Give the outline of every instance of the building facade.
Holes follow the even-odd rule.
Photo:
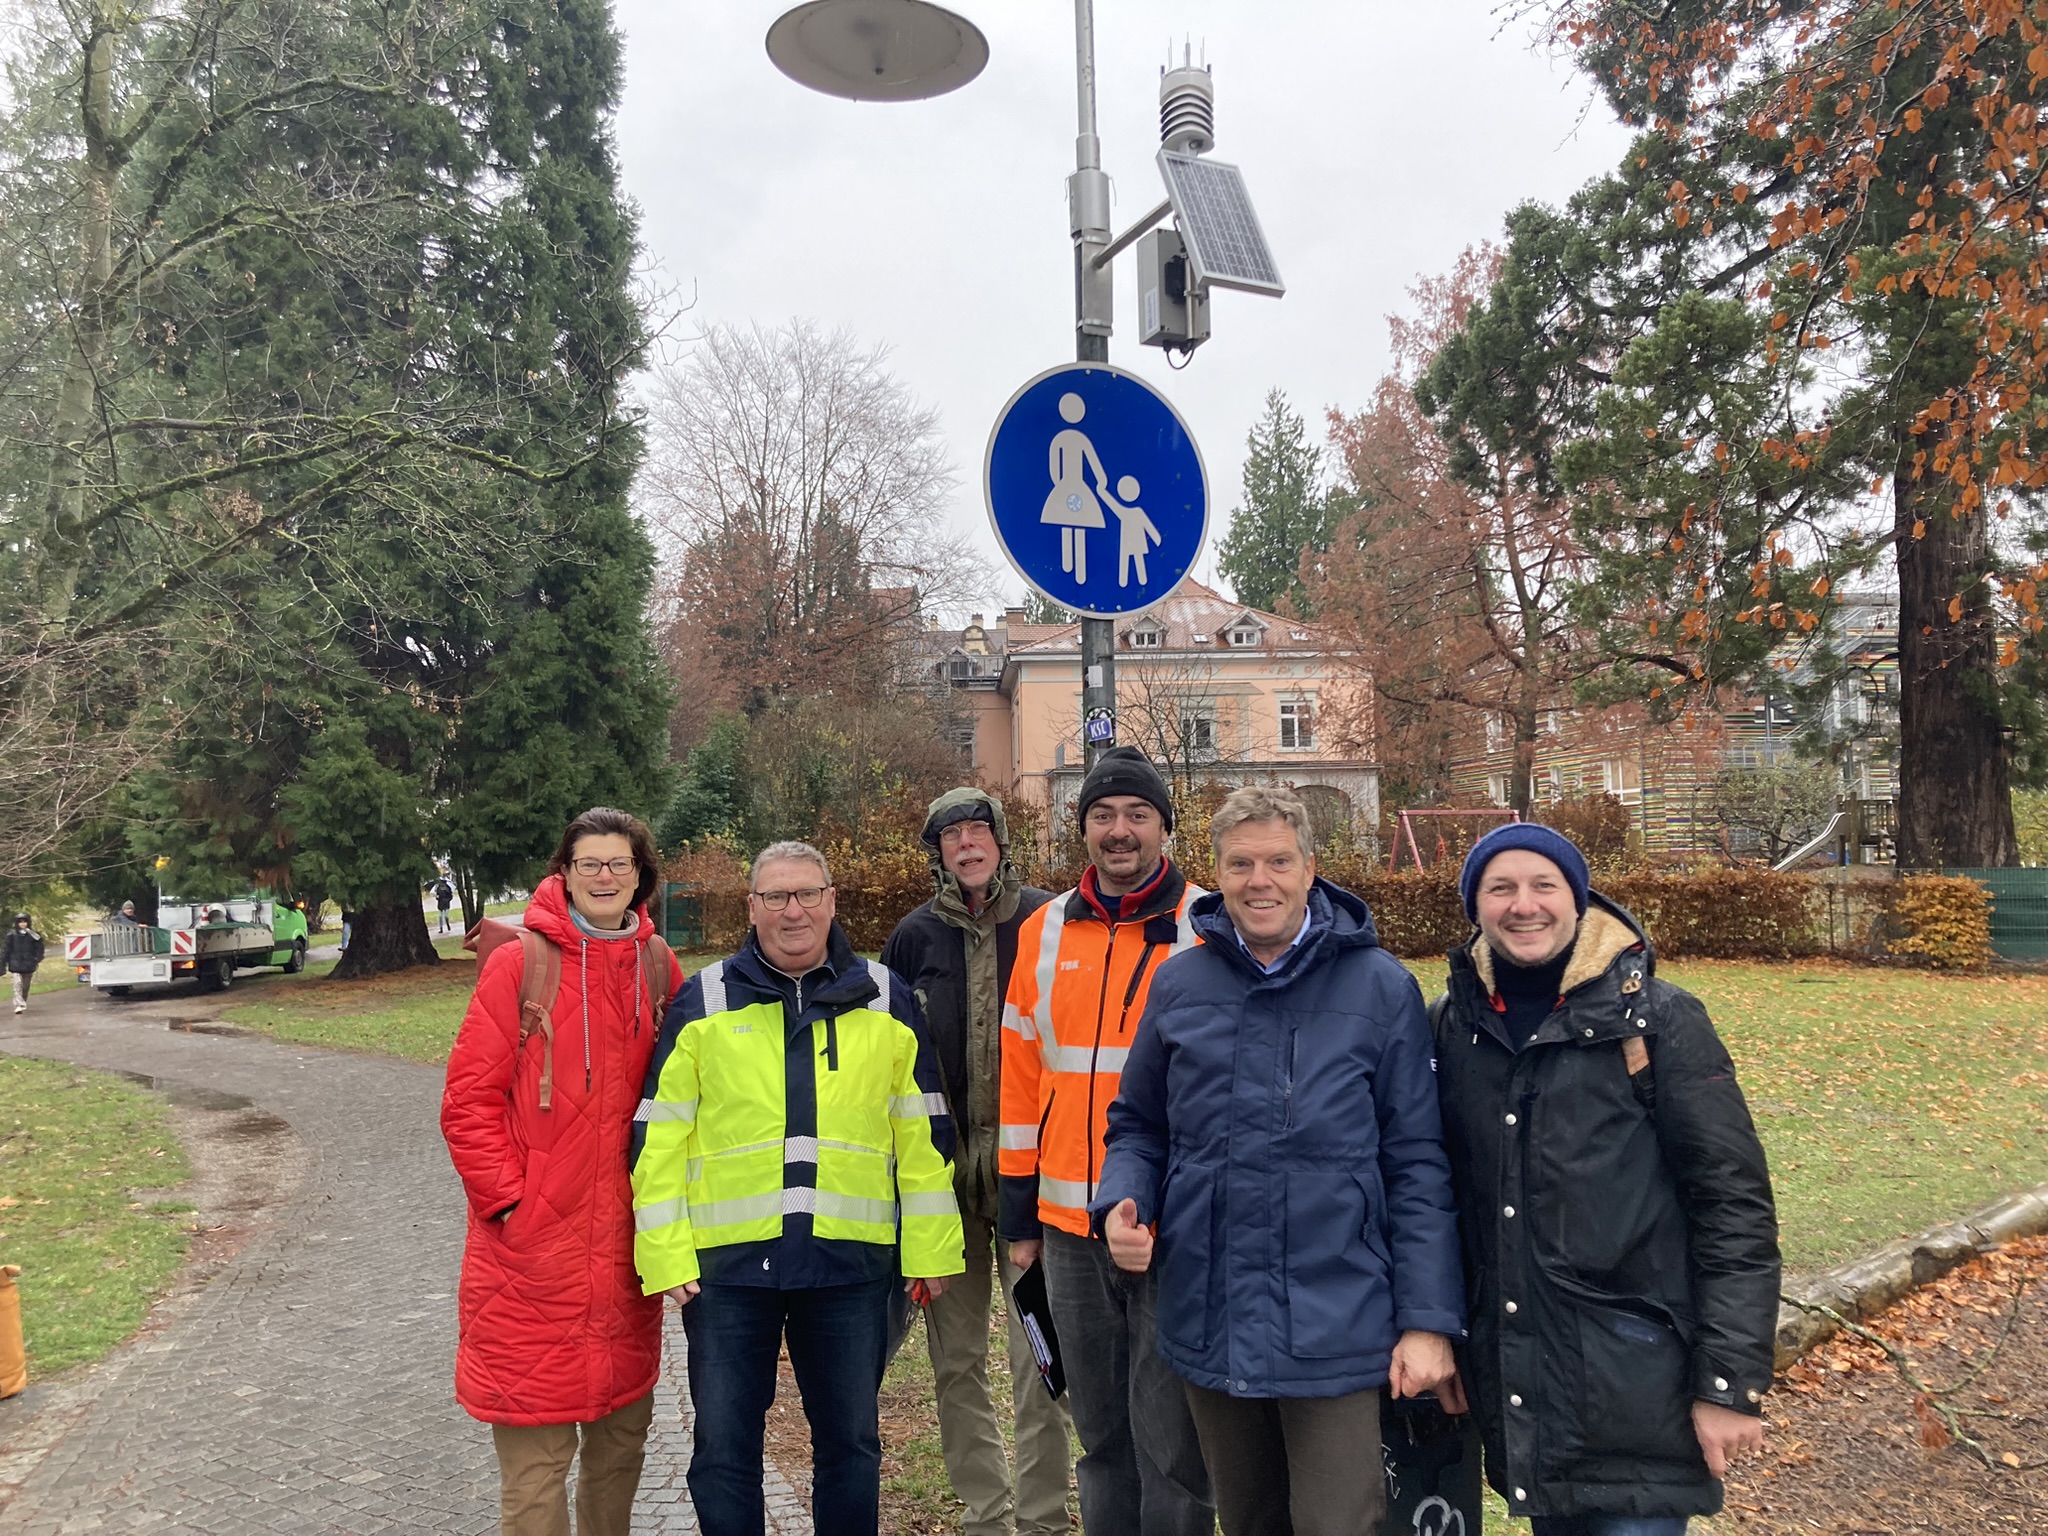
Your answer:
[[[1782,657],[1783,686],[1733,700],[1722,712],[1660,725],[1635,706],[1547,711],[1537,747],[1533,787],[1536,800],[1550,802],[1573,796],[1609,794],[1631,810],[1642,844],[1650,853],[1757,853],[1754,836],[1723,823],[1711,808],[1715,781],[1726,769],[1786,766],[1805,759],[1805,745],[1818,739],[1836,770],[1840,799],[1884,803],[1894,798],[1897,721],[1896,601],[1886,595],[1856,594],[1843,598],[1832,631],[1846,667],[1838,681],[1813,701],[1814,667],[1804,652]],[[1453,789],[1462,797],[1508,805],[1514,752],[1506,720],[1487,720],[1473,751],[1452,762]]]
[[[1146,613],[1115,625],[1119,743],[1144,749],[1175,784],[1270,782],[1293,785],[1309,804],[1321,839],[1371,839],[1379,819],[1379,771],[1371,756],[1369,723],[1358,706],[1368,690],[1315,626],[1245,607],[1190,579]],[[950,729],[979,778],[1000,793],[1039,806],[1049,828],[1066,824],[1083,775],[1079,624],[1027,624],[1023,609],[1012,608],[992,625],[978,615],[963,630],[926,630],[918,649],[927,676],[948,683],[956,709]],[[1325,713],[1340,706],[1345,723],[1341,743],[1325,726]]]

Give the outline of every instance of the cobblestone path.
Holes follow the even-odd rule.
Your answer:
[[[496,1529],[496,1479],[488,1432],[453,1404],[452,1375],[463,1201],[438,1131],[439,1071],[392,1059],[288,1046],[259,1037],[171,1030],[170,1019],[204,1017],[209,1008],[186,1000],[110,1002],[81,993],[41,997],[28,1014],[0,1023],[0,1050],[145,1075],[225,1103],[231,1095],[283,1121],[297,1142],[296,1177],[211,1277],[163,1305],[141,1336],[79,1379],[0,1407],[1,1525],[13,1536],[108,1532],[369,1536],[389,1532],[490,1532]],[[688,1441],[680,1327],[674,1320],[634,1531],[696,1532],[683,1480]],[[787,1481],[770,1469],[769,1530],[782,1536],[810,1530],[808,1515]]]

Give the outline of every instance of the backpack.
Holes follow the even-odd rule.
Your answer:
[[[561,950],[556,944],[534,931],[489,917],[464,936],[463,947],[476,953],[480,975],[485,960],[502,944],[516,940],[522,949],[519,1049],[523,1050],[529,1038],[537,1032],[546,1038],[537,1106],[545,1112],[552,1106],[554,1028],[551,1015],[561,978]],[[642,981],[656,1014],[673,994],[681,972],[676,958],[667,942],[656,935],[641,951]]]

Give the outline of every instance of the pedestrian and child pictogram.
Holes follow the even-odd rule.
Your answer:
[[[1173,406],[1141,379],[1106,364],[1079,364],[1055,368],[1027,383],[1004,408],[992,434],[985,465],[985,490],[996,533],[1013,565],[1042,595],[1088,617],[1114,617],[1141,611],[1164,598],[1195,563],[1207,527],[1206,479],[1198,448]]]

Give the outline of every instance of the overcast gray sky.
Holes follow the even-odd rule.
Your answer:
[[[968,87],[929,102],[883,105],[849,103],[803,90],[774,69],[762,45],[779,0],[614,0],[625,42],[626,88],[618,128],[625,187],[643,210],[642,240],[658,278],[698,304],[678,328],[804,317],[891,345],[898,376],[942,413],[960,488],[934,515],[973,531],[999,577],[990,605],[1024,592],[995,549],[979,487],[982,457],[996,412],[1028,377],[1073,357],[1071,255],[1064,190],[1075,152],[1073,8],[1062,0],[948,0],[988,35],[991,63]],[[1112,360],[1161,388],[1189,422],[1204,455],[1212,497],[1209,548],[1197,572],[1214,580],[1213,550],[1239,497],[1245,434],[1275,385],[1319,428],[1324,407],[1361,407],[1386,365],[1386,316],[1404,310],[1415,277],[1445,271],[1465,246],[1498,236],[1505,213],[1523,199],[1558,201],[1616,161],[1627,138],[1566,64],[1532,45],[1527,23],[1502,24],[1484,0],[1097,0],[1098,110],[1118,229],[1159,200],[1157,90],[1161,64],[1187,40],[1214,67],[1218,158],[1240,164],[1289,290],[1281,300],[1221,292],[1213,305],[1214,336],[1179,373],[1135,339],[1135,282],[1129,256],[1119,258]]]

